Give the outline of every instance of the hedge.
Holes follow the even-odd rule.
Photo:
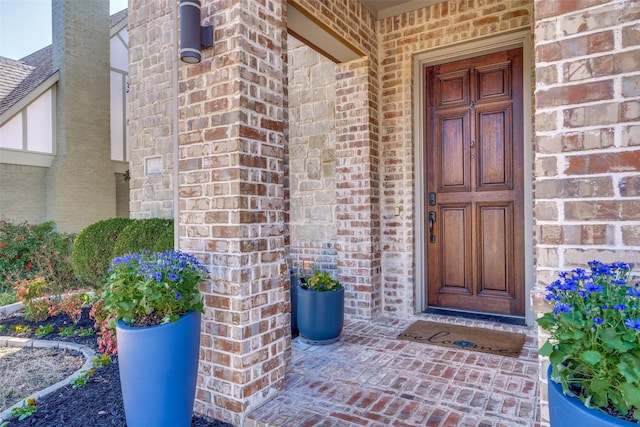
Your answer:
[[[133,223],[133,219],[119,217],[100,221],[90,225],[83,229],[74,240],[72,264],[75,275],[86,285],[97,290],[102,288],[106,279],[110,263],[113,257],[113,250],[119,238],[119,234],[129,225]]]

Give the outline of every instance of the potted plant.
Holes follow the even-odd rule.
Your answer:
[[[115,313],[118,359],[126,420],[129,427],[144,426],[190,426],[194,402],[199,355],[200,319],[204,304],[197,285],[207,276],[207,270],[191,255],[179,251],[169,250],[165,252],[153,253],[146,251],[119,257],[112,260],[106,287],[102,295],[105,309]]]
[[[542,329],[549,331],[549,337],[538,353],[549,358],[549,399],[550,421],[552,426],[580,425],[617,426],[636,425],[640,420],[640,284],[632,281],[631,272],[634,264],[618,263],[606,264],[593,260],[589,265],[589,271],[580,268],[560,274],[560,279],[546,287],[546,299],[552,302],[554,309],[536,320]]]
[[[304,341],[313,344],[329,344],[337,341],[342,331],[344,320],[344,288],[340,282],[332,277],[329,273],[316,270],[311,276],[302,281],[298,287],[297,310],[297,324],[300,336]]]

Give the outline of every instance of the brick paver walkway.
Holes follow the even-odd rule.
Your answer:
[[[246,425],[259,427],[274,426],[471,426],[539,426],[537,347],[534,328],[529,328],[431,315],[419,316],[425,320],[449,322],[525,333],[527,337],[523,351],[519,359],[398,340],[396,336],[413,322],[408,320],[352,321],[346,322],[340,342],[324,346],[310,346],[297,339],[293,339],[293,365],[287,374],[286,391],[249,415]]]

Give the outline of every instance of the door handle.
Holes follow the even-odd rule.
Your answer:
[[[436,212],[434,211],[429,211],[428,213],[429,229],[429,239],[430,243],[434,243],[436,242],[436,238],[434,232],[434,225],[436,221]]]

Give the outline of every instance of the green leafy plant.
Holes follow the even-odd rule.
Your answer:
[[[79,375],[74,378],[70,380],[70,383],[74,389],[80,388],[85,386],[88,382],[89,378],[93,376],[95,372],[95,368],[94,370],[93,368],[89,370],[85,370],[81,371]]]
[[[75,334],[75,327],[76,326],[73,325],[66,327],[59,327],[58,330],[58,336],[63,337],[67,337],[71,336]]]
[[[6,329],[7,329],[8,326],[5,324],[0,324],[0,333],[1,333]]]
[[[631,414],[640,422],[640,348],[640,283],[632,283],[631,271],[634,265],[623,263],[606,264],[593,260],[589,265],[589,271],[578,269],[560,274],[560,278],[546,288],[546,298],[553,303],[553,310],[537,319],[537,323],[551,334],[539,351],[539,355],[548,356],[552,367],[551,379],[562,385],[565,394],[579,398],[587,407],[596,408],[610,413],[616,411],[621,419]]]
[[[113,257],[112,252],[122,230],[135,220],[127,218],[112,218],[105,220],[99,221],[84,228],[76,237],[73,244],[73,251],[72,262],[73,270],[79,279],[85,284],[93,289],[102,290],[108,275],[109,263]]]
[[[85,337],[92,336],[96,333],[95,332],[92,328],[80,328],[75,331],[75,334],[78,336]]]
[[[23,325],[19,324],[13,326],[14,332],[17,334],[30,334],[32,331],[31,327],[27,326],[29,325]]]
[[[54,325],[52,324],[44,324],[46,325],[41,325],[36,328],[34,332],[35,336],[39,338],[42,338],[50,334],[54,331]]]
[[[112,363],[112,359],[110,355],[107,354],[103,354],[99,356],[95,356],[92,360],[92,362],[94,366],[102,367],[108,365]]]
[[[112,261],[109,277],[103,295],[105,310],[115,312],[117,318],[132,326],[146,326],[177,321],[182,315],[192,310],[204,312],[202,298],[197,285],[207,276],[207,270],[192,255],[178,251],[169,250],[164,252],[151,253],[145,252],[127,255],[116,258]]]
[[[305,278],[305,280],[301,281],[301,286],[302,288],[320,292],[331,292],[340,290],[342,288],[342,284],[338,280],[333,278],[330,273],[326,272],[322,272],[316,269],[311,276]]]
[[[35,398],[28,398],[24,400],[24,401],[22,406],[11,409],[11,413],[12,417],[17,417],[20,421],[25,419],[37,412],[38,407]]]
[[[79,284],[73,273],[71,260],[74,235],[55,232],[55,223],[51,221],[37,225],[19,224],[14,224],[7,221],[0,221],[0,294],[9,293],[13,285],[22,280],[31,280],[38,276],[44,277],[52,293],[61,294],[69,290],[78,288]]]
[[[152,252],[163,252],[174,248],[174,223],[173,219],[159,218],[145,218],[143,219],[136,219],[127,226],[121,231],[115,244],[112,253],[113,258],[132,253],[139,253],[145,250]]]

